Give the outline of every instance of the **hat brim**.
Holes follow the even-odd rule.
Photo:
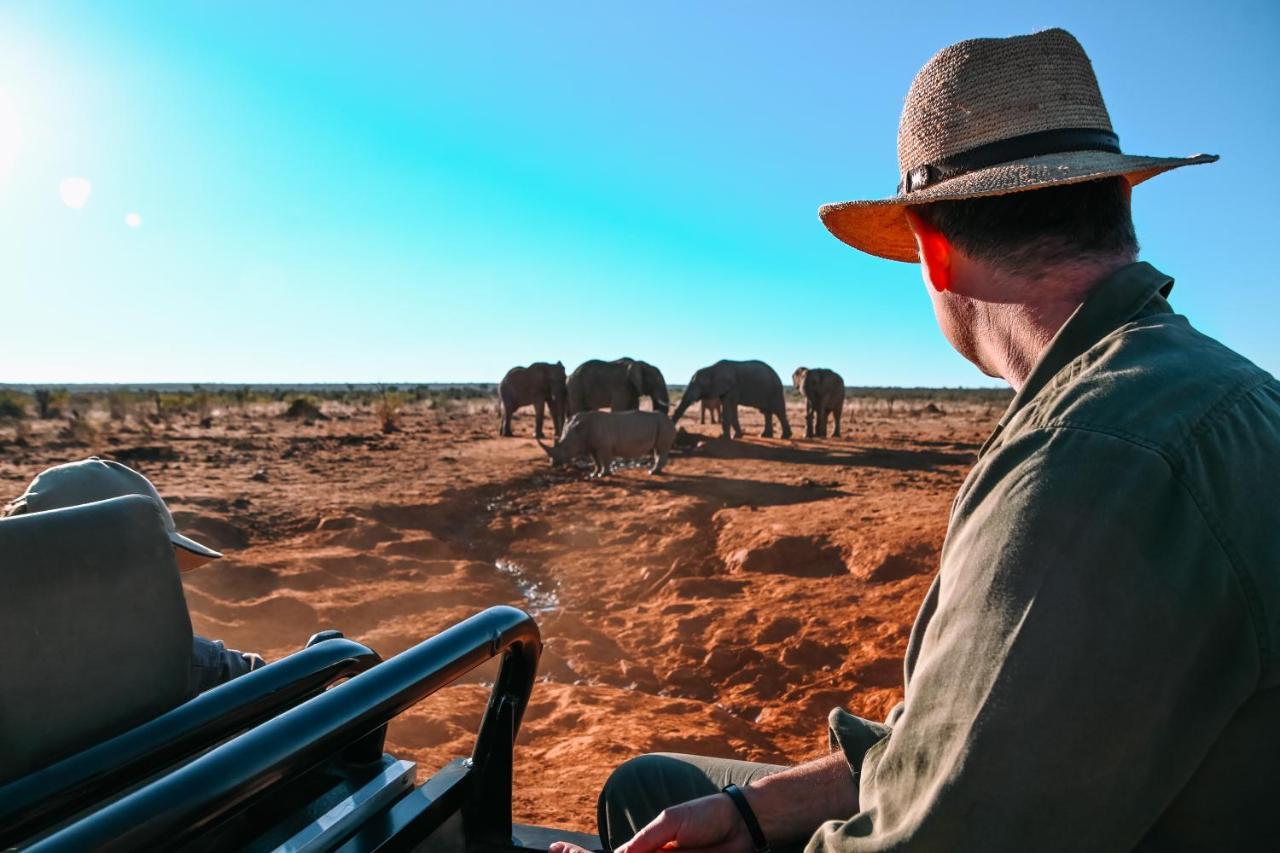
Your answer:
[[[834,236],[857,249],[885,259],[914,263],[919,261],[916,243],[905,214],[908,206],[944,201],[995,196],[1124,175],[1132,186],[1174,168],[1213,162],[1219,159],[1217,155],[1199,154],[1184,158],[1148,157],[1092,151],[1058,153],[999,165],[961,175],[903,196],[880,200],[852,201],[823,205],[819,210],[820,219]]]
[[[194,567],[222,557],[221,553],[205,546],[175,531],[168,534],[172,544],[177,548],[181,549],[190,557],[183,562],[189,567]]]

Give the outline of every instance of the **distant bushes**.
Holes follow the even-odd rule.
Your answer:
[[[42,388],[34,391],[34,396],[37,406],[38,417],[43,420],[61,416],[61,406],[65,403],[67,396],[65,392]]]
[[[313,421],[325,419],[318,402],[310,396],[300,396],[293,399],[289,404],[284,414],[284,418],[307,421]]]
[[[26,418],[28,414],[26,395],[13,391],[5,390],[0,392],[0,419],[13,420],[20,420]]]

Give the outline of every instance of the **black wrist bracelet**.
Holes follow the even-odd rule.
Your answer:
[[[744,793],[736,784],[730,784],[722,789],[723,793],[727,794],[739,812],[745,823],[752,840],[754,853],[769,853],[770,848],[757,819],[757,818]]]

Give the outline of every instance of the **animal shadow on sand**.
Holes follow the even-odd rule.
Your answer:
[[[696,450],[685,452],[720,459],[744,459],[792,464],[852,467],[871,467],[897,470],[930,471],[940,468],[971,465],[977,455],[968,449],[946,451],[933,449],[903,449],[855,446],[845,447],[838,446],[814,448],[762,443],[740,440],[715,439],[701,444]]]
[[[721,501],[727,506],[780,506],[826,500],[846,494],[835,489],[822,486],[806,486],[760,480],[700,474],[696,475],[685,475],[667,470],[659,476],[640,478],[614,477],[598,481],[602,485],[633,491],[659,490],[687,496]]]

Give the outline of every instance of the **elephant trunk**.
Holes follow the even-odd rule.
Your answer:
[[[690,406],[702,398],[702,391],[700,387],[696,382],[692,382],[686,388],[680,403],[671,417],[673,423],[677,423]]]

